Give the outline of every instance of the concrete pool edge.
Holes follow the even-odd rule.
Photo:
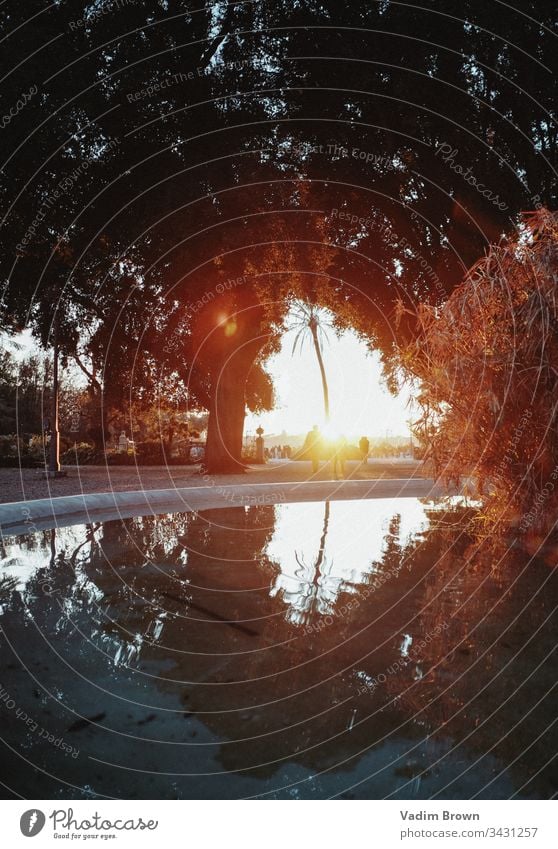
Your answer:
[[[8,536],[96,521],[108,521],[146,515],[155,515],[168,512],[191,512],[237,506],[253,506],[314,501],[412,497],[417,498],[441,497],[447,491],[433,479],[419,478],[392,479],[261,483],[186,487],[173,489],[125,491],[83,494],[0,504],[0,535]]]

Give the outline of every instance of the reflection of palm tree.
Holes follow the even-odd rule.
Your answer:
[[[325,545],[328,531],[330,514],[330,502],[326,500],[325,504],[323,529],[320,541],[320,546],[317,559],[315,565],[318,572],[324,559]]]
[[[327,615],[331,614],[339,593],[344,587],[344,579],[331,575],[334,563],[325,557],[325,548],[329,524],[330,512],[330,502],[325,503],[323,528],[317,557],[315,561],[309,564],[295,550],[295,559],[298,565],[294,575],[297,585],[296,589],[283,592],[283,600],[289,605],[288,619],[295,624],[304,624],[311,621],[314,615]]]
[[[50,563],[50,568],[54,567],[56,560],[56,530],[57,529],[53,528],[50,533],[50,550],[51,554]]]
[[[295,339],[293,345],[293,356],[298,346],[302,350],[305,340],[310,336],[313,344],[320,370],[324,402],[324,409],[326,422],[330,420],[329,390],[322,352],[324,340],[328,341],[325,327],[332,327],[331,323],[324,316],[324,311],[320,310],[314,305],[296,301],[291,310],[292,319],[290,328],[296,331]]]

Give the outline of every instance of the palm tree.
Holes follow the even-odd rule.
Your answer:
[[[324,505],[324,517],[322,533],[316,559],[312,563],[307,563],[304,557],[295,550],[294,556],[298,567],[294,571],[294,575],[297,585],[295,590],[283,590],[283,599],[289,606],[287,617],[292,623],[300,625],[310,623],[316,616],[324,616],[333,614],[335,604],[339,595],[347,586],[343,579],[334,573],[334,562],[325,557],[325,551],[330,519],[330,502],[326,501]]]
[[[296,301],[290,311],[291,320],[289,329],[296,331],[292,352],[293,357],[298,347],[301,351],[304,343],[309,336],[312,340],[320,370],[324,402],[325,421],[329,423],[330,417],[329,392],[327,378],[322,354],[324,341],[329,341],[325,328],[334,326],[328,321],[325,312],[312,304],[308,304],[301,301]]]

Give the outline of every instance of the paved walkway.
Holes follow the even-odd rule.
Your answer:
[[[316,480],[331,480],[331,473],[329,465],[324,464],[316,476],[312,476],[310,462],[284,461],[269,461],[265,466],[251,466],[246,474],[217,476],[209,480],[200,473],[198,466],[117,467],[97,466],[66,467],[68,477],[54,480],[41,478],[35,469],[0,469],[0,503],[90,493],[113,492],[206,486],[210,483],[234,485],[238,484]],[[361,480],[425,477],[417,461],[371,461],[365,467],[353,462],[347,463],[347,475],[350,479]]]
[[[442,494],[441,488],[432,480],[415,478],[362,480],[251,483],[238,485],[219,484],[170,489],[86,494],[34,500],[0,505],[0,535],[13,535],[37,531],[49,528],[126,518],[140,515],[198,511],[225,508],[271,505],[277,503],[374,499],[431,498]]]
[[[146,469],[111,469],[109,479],[105,469],[87,467],[87,476],[81,474],[68,479],[31,481],[47,488],[46,497],[21,499],[0,505],[0,534],[10,535],[42,530],[50,527],[115,519],[139,515],[292,502],[373,498],[434,497],[442,494],[442,490],[433,480],[419,476],[418,464],[370,464],[366,469],[355,464],[347,469],[348,479],[339,481],[329,478],[329,468],[325,467],[315,476],[308,477],[309,464],[278,461],[263,468],[251,467],[245,475],[212,477],[195,472],[191,467]],[[104,482],[106,489],[88,492],[85,485],[97,487]],[[55,492],[61,485],[70,488],[70,494]],[[30,493],[22,477],[22,492]],[[82,487],[75,494],[75,483]],[[163,488],[155,486],[160,482],[165,484]],[[73,482],[74,493],[70,495]]]

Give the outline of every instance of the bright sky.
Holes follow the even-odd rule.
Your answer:
[[[39,352],[38,347],[34,341],[30,330],[25,330],[19,333],[14,337],[8,335],[0,332],[0,345],[5,348],[18,360],[22,360]]]
[[[382,564],[389,541],[392,546],[395,541],[389,525],[396,514],[400,519],[396,542],[403,547],[429,526],[426,506],[416,498],[399,499],[367,499],[332,502],[329,506],[329,517],[323,560],[318,581],[316,565],[324,527],[326,505],[322,503],[282,504],[276,510],[275,524],[272,537],[266,547],[267,557],[280,567],[271,585],[270,595],[279,596],[288,607],[287,617],[290,621],[300,623],[311,621],[312,609],[324,615],[331,614],[340,593],[344,591],[354,592],[357,586],[368,581],[371,574],[384,572],[386,567]]]
[[[351,332],[346,332],[339,338],[328,330],[329,341],[324,342],[323,355],[329,386],[332,427],[349,438],[363,436],[405,436],[409,434],[408,421],[412,412],[406,404],[410,396],[406,392],[397,397],[392,396],[383,383],[379,355],[375,352],[370,355],[365,345]],[[248,414],[245,431],[251,433],[260,423],[268,435],[279,434],[284,430],[289,434],[306,433],[315,424],[324,425],[323,397],[319,367],[311,340],[306,340],[301,354],[299,349],[292,355],[294,331],[289,331],[283,338],[281,351],[270,360],[266,367],[272,375],[276,391],[276,409],[258,416]]]
[[[347,331],[339,338],[328,328],[328,341],[324,342],[323,355],[329,387],[332,429],[352,440],[363,435],[371,437],[408,436],[408,422],[412,412],[407,405],[409,396],[406,391],[396,398],[388,392],[382,379],[379,356],[375,351],[372,355],[354,333]],[[260,423],[268,435],[279,434],[284,430],[290,435],[307,433],[314,424],[324,427],[323,396],[319,369],[313,345],[309,339],[292,354],[295,331],[289,331],[283,336],[281,351],[269,361],[266,367],[272,376],[276,392],[276,407],[273,411],[257,416],[248,413],[244,433],[252,434]],[[29,333],[19,335],[17,340],[21,347],[21,351],[12,351],[20,358],[36,351]]]

